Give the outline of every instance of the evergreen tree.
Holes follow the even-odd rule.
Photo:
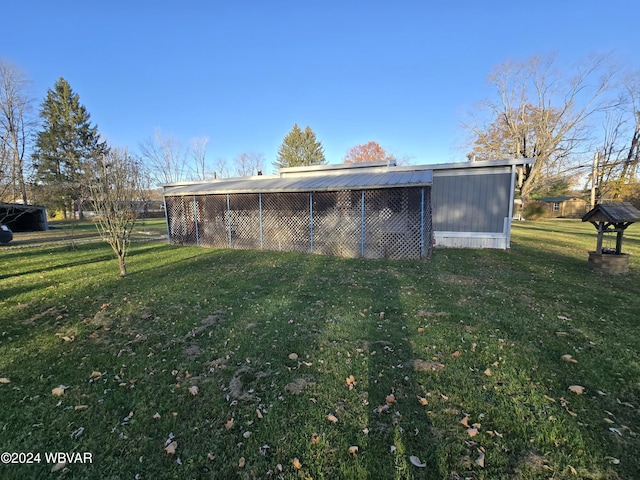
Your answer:
[[[326,160],[324,154],[324,150],[320,142],[316,140],[315,134],[308,125],[303,132],[298,125],[294,124],[292,130],[284,137],[283,142],[279,148],[276,161],[272,164],[278,169],[288,167],[306,166],[310,165],[325,164]]]
[[[53,89],[48,89],[46,97],[41,106],[40,116],[43,123],[41,131],[37,132],[35,151],[33,157],[37,178],[37,183],[46,194],[40,199],[47,206],[62,210],[65,215],[70,207],[74,213],[77,210],[82,219],[82,202],[87,199],[96,160],[107,152],[106,142],[100,142],[97,126],[91,126],[89,113],[80,102],[78,94],[73,92],[68,82],[61,77],[54,85]]]

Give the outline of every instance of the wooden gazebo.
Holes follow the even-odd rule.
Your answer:
[[[627,273],[629,266],[629,255],[622,252],[623,232],[632,224],[640,221],[640,211],[629,203],[622,202],[606,203],[597,205],[582,218],[583,222],[589,221],[595,226],[598,232],[596,250],[589,253],[589,265],[592,269],[606,273]],[[616,233],[615,249],[603,247],[605,233]]]

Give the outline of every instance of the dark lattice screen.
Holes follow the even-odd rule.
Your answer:
[[[235,248],[259,248],[282,251],[309,252],[348,257],[415,259],[428,256],[431,249],[431,212],[429,187],[406,187],[374,190],[302,193],[220,194],[166,197],[170,243],[184,245],[195,244],[214,247]]]

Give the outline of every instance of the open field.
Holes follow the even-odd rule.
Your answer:
[[[574,220],[551,220],[514,224],[511,251],[437,249],[427,262],[348,259],[286,253],[177,247],[160,242],[134,243],[128,262],[129,275],[121,280],[111,249],[103,243],[52,243],[30,248],[0,248],[0,451],[40,454],[40,463],[0,465],[0,478],[147,479],[186,478],[441,479],[635,479],[640,471],[640,242],[640,225],[630,226],[622,250],[632,254],[630,274],[604,277],[587,269],[587,251],[595,247],[595,228]],[[53,473],[46,452],[76,452],[74,460]]]

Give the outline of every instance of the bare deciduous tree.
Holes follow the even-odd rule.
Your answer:
[[[146,139],[140,146],[142,156],[145,160],[156,184],[167,184],[190,180],[191,176],[189,164],[189,149],[183,149],[181,142],[175,137],[164,137],[159,130],[156,130],[154,138]]]
[[[18,69],[10,64],[0,61],[0,199],[12,201],[20,200],[23,204],[27,203],[27,192],[25,182],[25,162],[28,145],[36,123],[32,116],[34,100],[30,96],[28,92],[30,83]]]
[[[207,145],[209,141],[209,137],[202,137],[198,138],[193,138],[191,141],[190,155],[193,161],[193,171],[192,180],[205,180],[209,174],[207,170],[206,157],[206,153]]]
[[[589,138],[588,123],[593,115],[604,108],[605,95],[609,90],[614,71],[607,69],[607,58],[593,58],[582,64],[571,77],[567,78],[555,70],[554,58],[543,59],[535,56],[522,63],[516,62],[506,62],[496,67],[489,77],[489,81],[496,89],[496,98],[483,103],[482,109],[488,112],[488,123],[475,120],[462,125],[472,133],[472,155],[481,160],[511,157],[535,159],[521,188],[521,197],[526,200],[540,180],[547,174],[555,175],[565,167],[566,162],[582,148],[586,151]]]
[[[102,239],[111,246],[118,259],[120,274],[123,278],[127,274],[126,259],[129,250],[131,233],[135,225],[140,211],[144,209],[144,192],[142,181],[144,174],[142,162],[128,154],[127,149],[113,149],[106,155],[97,160],[96,165],[95,178],[90,188],[92,201],[98,220],[98,227]]]
[[[239,176],[249,176],[256,175],[264,169],[265,158],[263,154],[254,152],[244,152],[235,157],[234,175]]]

